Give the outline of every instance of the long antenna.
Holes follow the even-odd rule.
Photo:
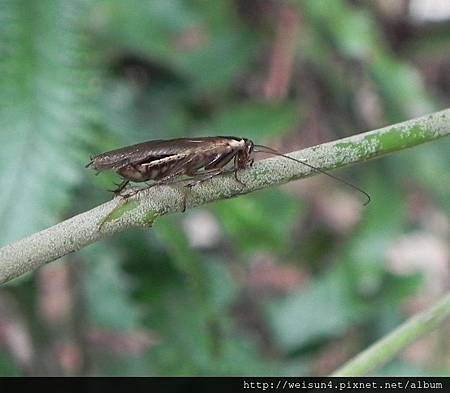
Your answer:
[[[254,144],[255,152],[263,152],[283,157],[294,161],[304,165],[320,173],[327,175],[335,180],[345,184],[350,187],[358,191],[366,196],[367,200],[363,205],[365,206],[369,204],[371,200],[371,198],[369,194],[363,190],[349,182],[343,179],[333,175],[327,172],[312,165],[294,158],[281,153],[269,147],[262,145],[258,145]]]

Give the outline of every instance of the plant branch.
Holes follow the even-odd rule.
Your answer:
[[[358,377],[367,375],[370,371],[375,370],[394,358],[399,352],[415,341],[422,335],[431,331],[450,318],[450,294],[447,294],[442,300],[428,309],[408,320],[395,330],[380,340],[358,355],[332,374],[332,376],[339,377]]]
[[[0,249],[0,285],[23,274],[105,237],[132,227],[150,227],[156,218],[167,214],[181,211],[186,190],[181,184],[155,186],[141,192],[125,201],[119,197],[49,228],[6,246]],[[450,134],[450,108],[423,117],[294,152],[290,154],[294,158],[302,160],[323,170],[328,170],[364,161],[430,141]],[[239,178],[245,185],[239,184],[232,175],[219,176],[192,188],[187,197],[187,208],[196,207],[211,202],[232,197],[317,174],[312,169],[281,157],[276,157],[256,162],[253,167],[239,172]]]

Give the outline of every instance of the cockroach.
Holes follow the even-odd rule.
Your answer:
[[[232,168],[236,181],[242,184],[237,175],[239,170],[252,166],[255,153],[262,152],[280,156],[294,161],[341,182],[365,195],[367,199],[364,206],[370,202],[369,194],[345,180],[330,174],[312,165],[281,153],[269,147],[256,144],[249,139],[229,136],[219,136],[215,137],[183,138],[168,140],[154,140],[141,143],[106,152],[93,157],[86,167],[90,167],[98,171],[113,170],[124,179],[113,192],[119,195],[129,182],[141,182],[154,181],[151,185],[172,183],[186,177],[191,182],[187,185],[191,187],[225,172],[227,164],[233,161]]]

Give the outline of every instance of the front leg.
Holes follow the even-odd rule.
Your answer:
[[[224,172],[224,168],[217,168],[219,169],[214,169],[207,172],[196,174],[193,175],[190,182],[185,185],[184,186],[186,190],[186,191],[183,196],[183,207],[182,212],[185,212],[187,205],[187,194],[190,193],[192,188],[197,185],[202,183],[203,182],[221,174]]]
[[[237,154],[234,158],[234,167],[233,171],[234,173],[234,177],[237,182],[244,187],[247,185],[244,183],[238,178],[237,173],[239,169],[238,157]],[[252,162],[253,164],[253,161]]]
[[[244,187],[247,185],[239,179],[237,175],[237,173],[239,169],[235,169],[233,170],[234,174],[234,177],[237,182]]]

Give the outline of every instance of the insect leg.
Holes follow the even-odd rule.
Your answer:
[[[185,185],[185,187],[190,188],[191,188],[201,183],[214,177],[219,175],[224,172],[223,168],[219,168],[206,172],[194,175],[191,180],[194,180]]]
[[[197,158],[193,157],[189,159],[188,159],[180,169],[185,175],[190,177],[192,178],[196,177],[197,174],[201,167],[204,167],[204,163],[200,160]],[[190,190],[191,187],[188,185],[185,186],[185,190],[183,193],[182,208],[182,212],[185,212],[187,204],[187,195]],[[172,183],[176,183],[180,181],[181,181],[185,180],[183,179],[176,181]]]
[[[234,159],[234,168],[233,173],[234,171],[234,177],[237,182],[244,187],[247,185],[239,179],[237,175],[237,173],[239,169],[238,160],[238,156],[236,155]]]
[[[134,179],[129,177],[122,173],[118,169],[118,174],[125,178],[121,183],[116,186],[118,186],[115,190],[111,190],[109,191],[113,192],[116,196],[120,194],[121,192],[131,180],[135,181],[138,179]],[[135,171],[140,174],[144,173],[143,172],[141,166],[131,163],[120,169],[122,169],[128,167],[132,168]],[[127,193],[126,197],[128,197],[135,194],[131,193],[129,196]]]
[[[209,171],[193,175],[191,179],[192,181],[185,185],[184,187],[186,188],[186,192],[183,197],[183,208],[182,212],[184,213],[186,210],[186,204],[187,194],[191,192],[192,187],[194,187],[205,181],[217,176],[223,173],[225,169],[221,168],[217,168]]]
[[[146,189],[150,188],[157,185],[168,184],[172,184],[184,181],[184,179],[182,179],[171,182],[171,180],[183,175],[183,169],[180,169],[179,172],[176,172],[169,175],[155,182],[147,187]],[[183,192],[182,208],[182,212],[185,212],[186,208],[186,201],[187,197],[186,192]]]
[[[125,180],[118,184],[119,185],[115,184],[118,186],[115,190],[108,190],[116,195],[120,194],[120,193],[126,186],[130,181],[129,179],[125,179]]]

